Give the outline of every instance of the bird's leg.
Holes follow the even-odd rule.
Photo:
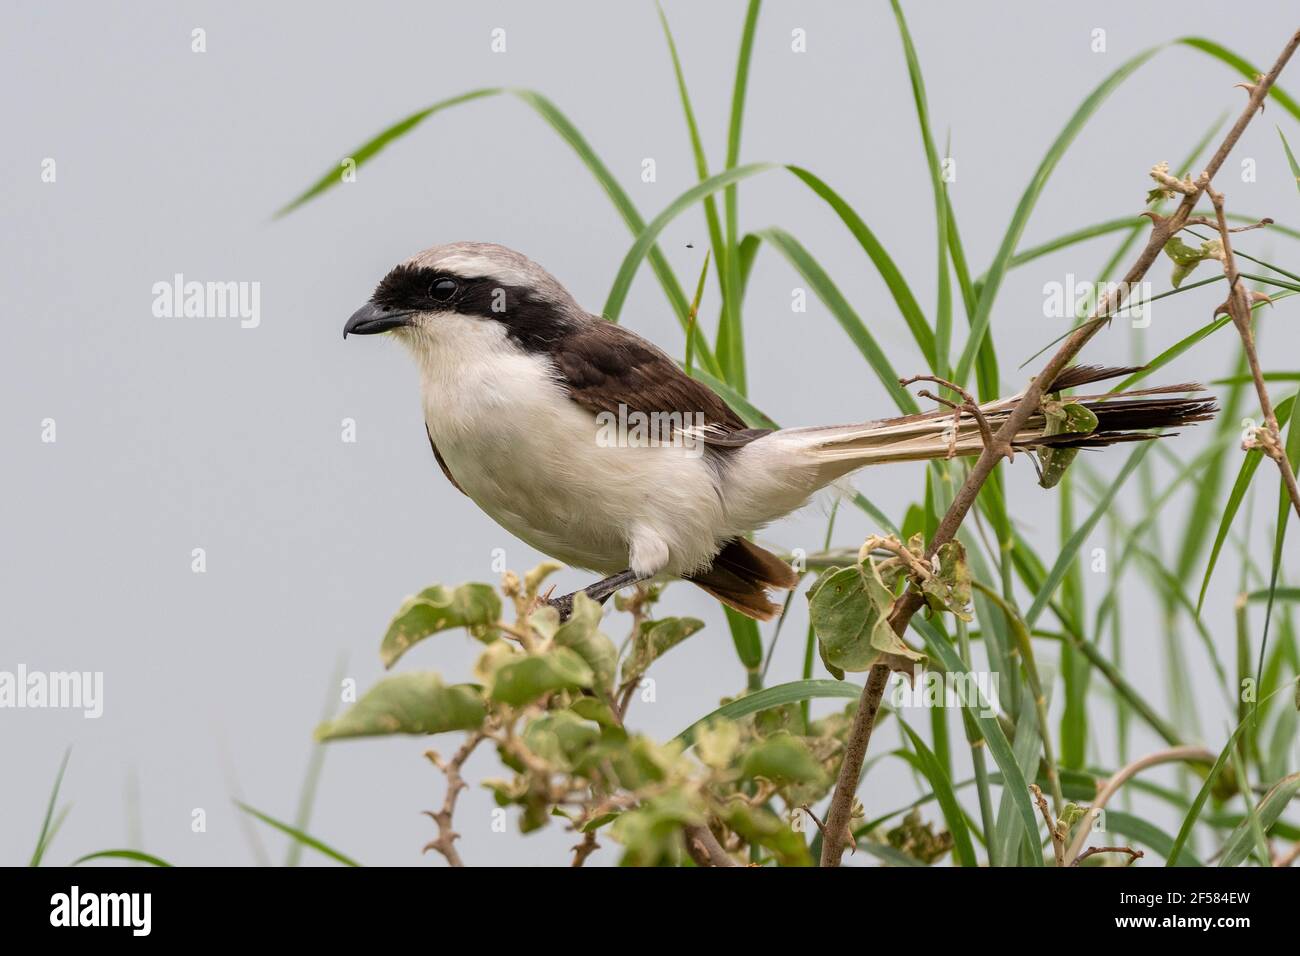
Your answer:
[[[631,570],[627,570],[605,578],[583,589],[581,593],[585,593],[590,598],[598,603],[603,604],[609,597],[622,588],[635,584],[648,578]],[[561,622],[565,621],[572,615],[574,598],[578,591],[555,598],[546,599],[547,604],[556,608],[559,613]]]

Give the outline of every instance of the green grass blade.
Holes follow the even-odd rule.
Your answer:
[[[831,187],[809,170],[791,165],[788,170],[806,184],[835,211],[871,261],[884,282],[927,363],[934,367],[934,335],[908,284],[892,258],[859,214]]]
[[[1028,854],[1042,859],[1039,843],[1038,819],[1035,815],[1033,828],[1026,830],[1022,819],[1013,812],[1012,795],[1004,785],[994,833],[989,842],[997,848],[991,852],[1005,866],[1011,866]],[[1029,698],[1032,692],[1027,684],[1021,687],[1022,698],[1017,708],[1019,716],[1015,723],[1012,747],[1017,766],[1027,781],[1033,778],[1037,760],[1038,743],[1044,735],[1037,726]],[[1029,841],[1026,847],[1026,833]]]
[[[761,677],[763,661],[763,651],[761,637],[756,621],[724,605],[726,618],[738,658],[746,670],[749,690],[757,690],[761,685]]]
[[[309,826],[322,772],[326,749],[321,742],[313,742],[308,764],[300,790],[298,804],[294,819],[294,828],[305,832]],[[339,688],[346,673],[346,654],[340,654],[328,688],[317,725],[331,721],[337,713],[340,701]],[[294,867],[300,863],[302,842],[292,840],[287,851],[285,867]]]
[[[898,375],[862,320],[852,308],[826,272],[795,238],[781,228],[773,227],[758,233],[766,243],[781,253],[800,274],[843,327],[904,415],[917,412],[919,408],[912,395],[900,387]]]
[[[1126,61],[1106,78],[1085,100],[1071,117],[1046,154],[1022,196],[983,284],[970,336],[957,366],[955,382],[965,384],[991,319],[993,304],[1011,259],[1014,255],[1029,219],[1047,181],[1059,161],[1086,123],[1113,91],[1157,52],[1159,48],[1151,48],[1140,53]]]
[[[1118,475],[1096,507],[1064,544],[1057,559],[1037,593],[1029,609],[1024,616],[1025,623],[1032,628],[1052,597],[1064,576],[1076,559],[1078,550],[1109,507],[1119,489],[1150,450],[1153,442],[1141,442],[1131,454]]]
[[[1008,269],[1013,269],[1055,252],[1098,237],[1116,232],[1135,229],[1150,223],[1145,217],[1126,216],[1108,220],[1074,230],[1016,253],[1008,262]],[[984,281],[985,277],[981,277],[980,282]]]
[[[694,735],[699,728],[718,718],[737,719],[768,709],[807,700],[823,698],[858,699],[862,691],[862,686],[851,682],[823,679],[794,681],[766,688],[729,702],[696,721],[673,738],[690,746],[694,741]]]
[[[1026,832],[1036,841],[1038,832],[1038,818],[1031,802],[1027,781],[1018,764],[1010,743],[995,715],[986,713],[988,703],[981,698],[978,702],[964,702],[964,706],[976,722],[1005,781],[1005,792],[1009,793],[1014,807]],[[913,617],[911,624],[925,639],[927,645],[940,660],[944,668],[953,673],[961,673],[963,666],[955,648],[930,623],[919,617]],[[1042,866],[1041,855],[1035,854],[1030,863]]]
[[[1227,314],[1219,316],[1163,351],[1144,366],[1141,370],[1130,375],[1112,389],[1112,393],[1128,390],[1180,356],[1205,338],[1232,322]],[[1222,275],[1197,283],[1185,284],[1180,289],[1154,296],[1148,302],[1201,285],[1223,280]],[[1285,291],[1271,297],[1275,304],[1298,293]],[[1252,306],[1252,311],[1261,308],[1264,303],[1257,303]]]
[[[1248,61],[1214,41],[1205,38],[1188,36],[1174,41],[1201,51],[1221,61],[1237,72],[1249,82],[1254,83],[1257,77],[1267,71],[1257,68]],[[1275,84],[1269,92],[1270,98],[1297,119],[1300,119],[1300,104],[1282,89]]]
[[[1300,588],[1294,587],[1280,587],[1254,591],[1247,594],[1247,599],[1254,603],[1267,602],[1271,594],[1277,601],[1300,602]]]
[[[1217,533],[1208,559],[1196,605],[1196,614],[1200,614],[1211,578],[1224,542],[1243,499],[1263,456],[1257,449],[1245,453],[1237,478],[1226,502]],[[1284,400],[1276,406],[1275,412],[1280,428],[1289,419],[1295,402],[1295,397]]]
[[[71,866],[77,866],[89,861],[99,859],[123,859],[141,863],[156,867],[172,868],[171,864],[160,858],[143,852],[127,849],[111,849],[84,855],[73,862]]]
[[[1286,486],[1279,480],[1278,502],[1275,524],[1274,545],[1270,570],[1269,591],[1256,671],[1256,685],[1262,680],[1266,651],[1274,607],[1274,600],[1281,568],[1284,543],[1288,528],[1292,505]],[[1293,472],[1300,467],[1300,430],[1295,422],[1299,416],[1292,415],[1285,446],[1283,452],[1291,464]],[[1291,397],[1292,407],[1300,397],[1298,393]]]
[[[1300,190],[1300,167],[1291,149],[1287,140],[1280,127],[1276,127],[1291,171],[1297,185],[1297,189]]]
[[[946,377],[952,332],[950,276],[948,262],[948,235],[947,214],[949,206],[938,154],[931,131],[925,87],[918,56],[898,0],[891,0],[891,5],[902,41],[916,113],[921,134],[934,199],[937,234],[937,297],[934,348],[930,364],[935,375]]]
[[[703,182],[709,178],[708,164],[676,44],[661,4],[655,3],[669,50],[682,108],[691,144],[698,180]],[[723,317],[720,321],[720,331],[725,326],[729,309],[739,309],[738,301],[730,305],[738,296],[731,284],[732,274],[727,267],[728,247],[724,238],[715,196],[710,194],[703,197],[703,204],[712,253],[722,294]],[[730,353],[719,356],[721,374],[732,376],[731,363],[733,357]],[[688,352],[693,344],[694,332],[688,332]],[[719,340],[719,347],[727,344]],[[740,385],[743,392],[743,374]]]
[[[306,833],[296,828],[267,815],[250,806],[239,801],[235,801],[236,805],[243,811],[297,841],[344,865],[358,868],[361,864]]]
[[[1236,745],[1238,739],[1251,720],[1248,716],[1245,720],[1240,721],[1229,737],[1218,757],[1209,771],[1185,816],[1170,852],[1166,857],[1168,866],[1176,865],[1176,859],[1187,841],[1223,769]],[[1296,683],[1293,679],[1288,684],[1269,695],[1265,702],[1280,694],[1291,690]]]
[[[679,215],[703,199],[740,180],[759,173],[783,167],[770,163],[755,163],[729,169],[696,184],[678,196],[641,231],[624,257],[603,307],[602,314],[611,321],[618,321],[633,279],[640,264],[646,257],[664,228]]]
[[[1255,843],[1257,831],[1266,831],[1275,823],[1285,808],[1300,789],[1300,773],[1295,773],[1277,782],[1249,815],[1231,834],[1221,850],[1220,867],[1235,867],[1246,859]]]
[[[899,723],[910,741],[916,753],[918,770],[923,774],[930,785],[938,801],[954,843],[953,847],[954,859],[960,866],[973,868],[979,865],[964,814],[948,776],[935,753],[927,746],[922,738],[900,717]]]
[[[1106,828],[1108,833],[1113,833],[1130,840],[1144,845],[1168,861],[1175,841],[1168,833],[1146,820],[1120,810],[1107,808],[1106,813]],[[1180,850],[1181,866],[1202,866],[1205,865],[1186,850]]]
[[[710,251],[706,251],[700,274],[690,308],[690,323],[686,336],[685,354],[683,366],[687,376],[692,375],[693,361],[692,347],[698,323],[698,316],[707,278],[710,256]]]
[[[478,89],[440,101],[389,126],[350,153],[358,169],[389,144],[413,130],[429,117],[445,109],[491,96],[510,94],[534,110],[574,151],[603,189],[634,236],[644,231],[645,223],[629,196],[577,128],[549,99],[532,90],[502,87]],[[689,306],[684,292],[660,250],[656,247],[649,251],[650,263],[683,328],[687,327]],[[330,169],[306,190],[276,213],[277,218],[287,214],[342,182],[337,169]],[[720,371],[711,349],[703,342],[698,345],[701,360],[715,375]]]
[[[29,867],[39,867],[53,835],[52,823],[58,796],[70,757],[72,747],[68,747],[65,751],[61,760],[54,784],[50,794],[38,839],[29,863]]]
[[[725,169],[730,170],[738,165],[741,135],[750,66],[760,4],[759,0],[749,0],[737,62],[728,131]],[[724,374],[743,394],[746,390],[740,303],[735,295],[724,301],[723,318],[718,335],[718,349],[725,357],[720,356]],[[738,190],[733,182],[724,191],[724,202],[726,233],[726,255],[723,263],[727,274],[726,288],[733,290],[738,289],[741,283],[739,263]]]
[[[391,125],[349,153],[347,157],[352,160],[357,171],[393,142],[410,132],[432,115],[454,106],[507,92],[503,87],[477,89],[439,101],[406,117]],[[274,216],[280,218],[297,209],[306,203],[343,182],[339,167],[335,166],[329,169],[308,188],[277,211]]]

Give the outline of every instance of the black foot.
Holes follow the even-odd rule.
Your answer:
[[[581,590],[590,598],[603,605],[608,598],[621,589],[642,580],[635,572],[628,570],[603,579]],[[548,599],[545,603],[557,609],[562,623],[572,615],[574,598],[578,591],[555,598]]]

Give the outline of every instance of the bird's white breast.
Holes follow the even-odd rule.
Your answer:
[[[570,399],[547,356],[526,352],[510,340],[503,325],[492,319],[446,314],[412,333],[408,341],[420,364],[425,418],[432,438],[458,484],[488,514],[504,528],[537,549],[571,565],[611,574],[632,567],[640,572],[681,574],[707,565],[719,546],[726,523],[714,468],[697,450],[669,446],[629,447],[598,443],[596,416]]]

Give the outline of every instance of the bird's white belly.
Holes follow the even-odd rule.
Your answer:
[[[698,449],[659,445],[630,447],[599,442],[596,416],[572,401],[554,376],[548,360],[497,340],[491,322],[461,328],[459,362],[441,361],[426,365],[422,379],[425,417],[431,436],[457,483],[498,524],[533,547],[568,564],[610,575],[631,567],[641,573],[683,574],[707,565],[722,542],[720,536],[726,524],[713,468]]]

